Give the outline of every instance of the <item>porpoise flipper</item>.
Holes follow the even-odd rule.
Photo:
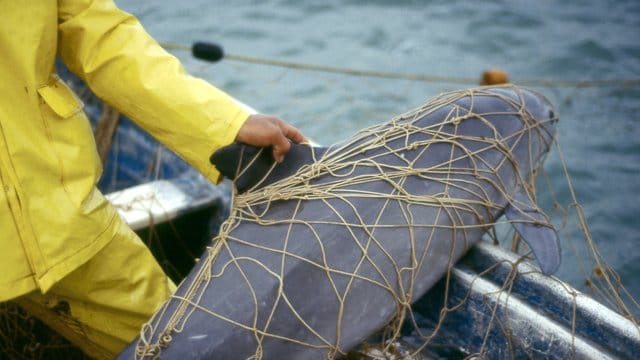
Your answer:
[[[530,197],[522,187],[515,194],[511,203],[505,208],[504,213],[507,218],[520,236],[527,244],[532,251],[543,273],[547,275],[555,273],[559,268],[561,261],[561,252],[557,232],[549,222],[546,216],[533,202]]]
[[[238,193],[242,193],[252,188],[257,189],[294,174],[303,166],[311,163],[325,152],[327,148],[319,147],[312,147],[307,144],[292,144],[282,163],[276,163],[269,148],[262,148],[238,143],[234,143],[216,151],[210,158],[211,163],[218,169],[222,175],[234,181]]]

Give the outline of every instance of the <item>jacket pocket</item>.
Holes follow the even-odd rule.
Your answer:
[[[48,83],[37,90],[39,94],[47,105],[61,118],[68,118],[82,111],[84,104],[75,94],[57,75],[53,75]]]
[[[47,84],[39,88],[38,92],[43,101],[41,110],[46,132],[56,156],[62,184],[76,206],[83,207],[85,211],[89,211],[97,204],[93,204],[94,192],[97,181],[102,171],[101,163],[98,155],[92,128],[90,123],[83,111],[84,104],[74,93],[58,76],[54,75]]]

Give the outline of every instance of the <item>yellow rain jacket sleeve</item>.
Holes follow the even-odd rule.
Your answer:
[[[91,127],[76,96],[53,72],[56,54],[60,56],[69,68],[86,81],[95,93],[128,116],[214,181],[218,180],[218,171],[207,161],[213,151],[233,141],[248,114],[229,97],[205,82],[186,75],[177,59],[164,51],[144,30],[134,17],[120,10],[109,0],[61,0],[57,1],[3,1],[0,31],[0,302],[35,290],[46,291],[105,247],[126,226],[95,185],[102,171]]]
[[[94,93],[131,118],[160,141],[175,151],[213,181],[219,181],[219,174],[209,162],[210,155],[217,149],[232,142],[248,114],[224,93],[202,80],[187,75],[176,58],[165,51],[147,34],[135,17],[116,8],[111,1],[67,1],[60,1],[59,9],[60,27],[58,53],[68,67],[87,82]]]

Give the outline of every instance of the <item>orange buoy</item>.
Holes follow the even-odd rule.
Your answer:
[[[495,85],[504,84],[509,82],[508,74],[504,71],[500,69],[493,68],[495,69],[489,69],[483,72],[481,80],[479,85]]]

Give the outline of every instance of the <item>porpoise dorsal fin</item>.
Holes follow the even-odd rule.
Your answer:
[[[292,144],[282,163],[277,164],[274,159],[270,148],[262,148],[238,143],[234,143],[216,151],[211,157],[210,161],[224,177],[232,179],[239,194],[251,189],[257,189],[294,174],[304,165],[311,163],[325,152],[327,148],[319,147],[312,147],[307,144]]]
[[[520,236],[527,244],[532,251],[543,273],[547,275],[555,273],[559,268],[561,261],[561,252],[557,232],[549,222],[546,216],[535,204],[524,188],[520,187],[504,211],[507,218]]]

